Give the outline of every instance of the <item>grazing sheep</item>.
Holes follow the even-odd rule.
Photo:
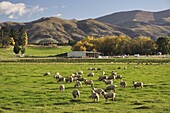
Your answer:
[[[92,70],[96,70],[96,68],[92,68]]]
[[[114,79],[116,79],[116,75],[112,75],[114,74],[110,75],[107,79],[109,80]]]
[[[101,88],[94,88],[93,86],[92,90],[100,95],[101,95],[104,90]]]
[[[81,87],[82,85],[82,83],[81,82],[77,80],[77,81],[74,86],[75,87]]]
[[[122,79],[122,76],[121,75],[117,75],[116,78],[117,79]]]
[[[93,98],[95,103],[95,101],[99,102],[99,97],[98,93],[97,93],[94,91],[93,91],[91,96],[92,98],[92,100]]]
[[[83,74],[83,71],[79,70],[78,73],[79,75]]]
[[[121,80],[120,83],[120,87],[121,87],[125,88],[127,85],[127,83],[125,81]]]
[[[93,80],[84,80],[84,83],[87,85],[85,86],[89,85],[93,86]]]
[[[62,77],[59,73],[58,71],[54,76],[54,78],[56,78],[57,79]]]
[[[135,88],[140,87],[142,88],[143,86],[143,82],[137,82],[133,81],[134,86]]]
[[[49,76],[50,74],[50,72],[46,72],[45,74],[44,72],[44,76]]]
[[[133,67],[136,69],[138,69],[138,66],[136,65]]]
[[[113,72],[112,70],[111,75],[117,75],[117,74],[114,70]]]
[[[114,90],[115,93],[116,89],[116,85],[112,85],[114,84],[107,86],[105,90],[106,91],[110,90]]]
[[[105,75],[106,74],[103,70],[102,73],[102,75]]]
[[[124,68],[125,69],[127,69],[126,65]]]
[[[61,81],[65,82],[65,78],[63,77],[60,78],[59,77],[57,82],[63,82]]]
[[[82,77],[78,78],[75,79],[79,81],[84,81],[86,79]]]
[[[92,68],[88,68],[88,70],[92,70]]]
[[[73,82],[74,78],[72,77],[68,77],[70,78],[65,78],[66,83],[69,82]]]
[[[65,87],[62,83],[59,87],[60,91],[64,91],[65,89]]]
[[[103,82],[107,85],[108,84],[113,84],[113,81],[111,80],[105,80],[104,78]]]
[[[107,103],[108,98],[112,98],[112,100],[113,102],[116,94],[113,92],[107,92],[109,93],[105,92],[102,92],[102,94],[106,100]]]
[[[118,67],[118,69],[121,69],[121,67]]]
[[[107,76],[103,75],[101,76],[100,76],[98,80],[101,81],[107,78]]]
[[[94,74],[93,72],[92,72],[88,74],[88,77],[92,76],[93,78]]]
[[[102,70],[102,68],[97,68],[97,70]]]
[[[76,90],[74,90],[73,89],[72,94],[74,98],[79,97],[80,97],[80,92],[77,88]]]

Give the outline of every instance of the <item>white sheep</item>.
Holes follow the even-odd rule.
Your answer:
[[[79,70],[78,73],[79,75],[83,74],[83,71]]]
[[[93,86],[93,80],[84,80],[84,83],[87,85],[85,86],[89,85]]]
[[[74,98],[79,97],[80,97],[80,92],[77,88],[76,90],[74,90],[73,89],[72,94]]]
[[[121,80],[120,83],[120,87],[121,87],[125,88],[127,85],[127,83],[125,81]]]
[[[63,82],[61,81],[65,82],[65,78],[63,77],[60,78],[59,77],[57,82]]]
[[[91,96],[94,102],[96,101],[99,102],[99,97],[98,93],[97,93],[94,91],[93,91]]]
[[[106,75],[107,74],[103,71],[102,70],[102,75]]]
[[[75,87],[82,87],[82,83],[81,82],[77,80],[77,81],[74,86]]]
[[[101,88],[94,88],[93,86],[92,90],[99,94],[100,96],[104,90]]]
[[[65,78],[65,81],[68,82],[73,82],[74,80],[74,78],[72,77],[68,77],[70,78]]]
[[[111,75],[117,75],[117,74],[114,70],[113,72],[112,70]]]
[[[65,89],[65,87],[62,83],[59,87],[60,91],[64,91]]]
[[[112,101],[114,101],[116,93],[112,92],[107,92],[109,93],[105,92],[102,92],[102,94],[106,100],[107,103],[108,99],[108,98],[112,98]]]
[[[113,74],[111,75],[107,78],[108,80],[112,79],[116,79],[116,75]]]
[[[107,78],[107,76],[103,75],[101,76],[100,76],[98,80],[101,81]]]
[[[46,72],[45,74],[44,72],[44,76],[49,76],[50,74],[50,72]]]
[[[54,76],[54,78],[56,78],[57,79],[62,77],[59,73],[58,71]]]
[[[116,89],[116,85],[112,85],[114,84],[107,86],[105,90],[106,91],[110,90],[114,90],[115,93]]]
[[[107,85],[108,84],[113,84],[113,81],[111,80],[105,80],[104,78],[103,82]]]
[[[121,75],[117,75],[116,78],[117,79],[122,79],[122,76]]]
[[[143,82],[137,82],[133,81],[134,86],[135,88],[140,87],[142,88],[143,86]]]
[[[93,77],[94,76],[94,72],[92,72],[88,74],[88,77],[92,76]]]

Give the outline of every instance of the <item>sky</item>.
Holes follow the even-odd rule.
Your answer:
[[[0,0],[0,22],[10,21],[21,22],[26,22],[33,21],[39,19],[43,17],[57,17],[67,19],[77,19],[79,20],[91,18],[95,18],[114,13],[124,11],[139,10],[150,11],[155,12],[170,9],[170,0]]]

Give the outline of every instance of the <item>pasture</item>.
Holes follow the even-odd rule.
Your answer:
[[[0,63],[0,112],[5,113],[31,112],[40,113],[78,113],[82,112],[87,113],[93,113],[97,112],[106,113],[114,112],[121,113],[135,113],[152,112],[156,113],[165,112],[169,113],[170,111],[170,72],[170,64],[168,63],[162,65],[158,64],[147,65],[143,64],[138,64],[138,69],[133,69],[136,64],[118,63],[21,63],[17,62],[15,63]],[[62,76],[67,77],[71,74],[78,71],[78,70],[82,70],[84,72],[82,76],[86,78],[94,81],[94,87],[100,88],[104,88],[108,85],[105,85],[102,81],[98,81],[99,76],[102,74],[103,69],[109,77],[111,71],[115,71],[123,76],[123,80],[127,81],[127,88],[120,88],[119,85],[120,80],[114,80],[113,84],[117,85],[116,92],[116,98],[113,102],[110,100],[106,103],[104,97],[100,96],[100,99],[98,103],[92,101],[90,97],[91,93],[91,86],[86,86],[83,82],[82,88],[73,88],[75,82],[71,83],[57,83],[55,78],[53,77],[56,72],[59,72]],[[133,80],[144,82],[144,86],[141,90],[141,88],[134,89],[132,82]],[[95,73],[94,77],[86,77],[91,71],[88,70],[89,67],[102,68],[101,70],[95,70],[94,73]],[[80,98],[73,99],[71,92],[75,89],[79,89],[80,93]],[[59,89],[60,84],[64,84],[66,88],[64,92],[60,92]],[[52,74],[49,76],[42,76],[45,72],[49,72]],[[122,69],[126,65],[127,69]],[[119,66],[121,69],[118,69]]]

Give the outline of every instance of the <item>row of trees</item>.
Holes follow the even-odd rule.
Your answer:
[[[131,38],[127,36],[108,36],[99,38],[95,38],[88,36],[88,37],[82,40],[77,42],[76,44],[72,46],[72,50],[77,51],[96,51],[101,52],[105,55],[115,55],[132,54],[142,54],[149,55],[156,54],[158,51],[163,53],[164,54],[169,54],[170,52],[170,41],[169,37],[160,37],[156,42],[151,39],[151,38],[143,36],[140,36],[135,38]]]
[[[25,46],[27,45],[28,41],[28,36],[25,28],[23,27],[22,27],[17,30],[13,29],[14,28],[10,29],[7,27],[2,27],[0,30],[0,42],[2,46],[3,47],[7,47],[11,45],[15,46],[14,47],[13,50],[15,54],[19,54],[20,50],[22,55],[23,54],[25,53]]]

